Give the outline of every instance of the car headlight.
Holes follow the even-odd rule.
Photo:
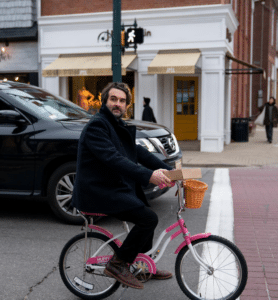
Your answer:
[[[140,139],[136,139],[136,144],[140,145],[146,149],[150,152],[158,152],[156,148],[154,146],[148,139],[144,138],[138,138]]]

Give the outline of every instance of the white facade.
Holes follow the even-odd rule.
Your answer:
[[[1,60],[0,67],[0,74],[11,73],[16,73],[20,72],[23,73],[38,72],[38,43],[35,41],[30,41],[28,42],[10,42],[8,48],[7,46],[7,51],[9,55],[9,59]],[[4,42],[3,45],[4,47]]]
[[[198,138],[201,142],[201,151],[208,152],[223,152],[224,143],[230,143],[230,78],[224,74],[227,66],[226,52],[233,53],[233,41],[229,43],[226,37],[227,28],[233,36],[238,24],[231,5],[208,5],[202,6],[184,7],[130,11],[122,11],[122,24],[133,24],[135,17],[138,25],[151,34],[145,37],[144,43],[137,47],[137,57],[130,67],[135,71],[135,119],[141,119],[143,97],[148,97],[152,99],[151,105],[157,118],[158,123],[165,125],[174,131],[174,76],[187,76],[183,74],[153,75],[148,75],[148,66],[160,50],[197,49],[202,53],[198,63],[201,72],[193,75],[199,78],[198,107]],[[38,17],[39,29],[39,58],[42,70],[62,54],[111,52],[111,41],[103,43],[97,41],[99,34],[104,31],[112,31],[112,12],[103,13]],[[65,78],[53,77],[41,77],[41,83],[42,87],[62,96],[67,96],[67,84]]]

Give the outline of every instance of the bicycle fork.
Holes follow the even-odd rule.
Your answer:
[[[178,219],[178,221],[180,224],[184,239],[196,262],[203,267],[206,271],[208,275],[212,275],[213,273],[213,268],[211,267],[206,263],[204,261],[195,250],[193,246],[192,245],[191,240],[190,233],[187,228],[182,218]],[[193,236],[192,238],[194,238]]]

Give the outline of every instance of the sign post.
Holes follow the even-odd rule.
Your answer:
[[[113,78],[113,82],[122,82],[121,61],[121,0],[113,0],[113,25],[112,46],[112,66]]]

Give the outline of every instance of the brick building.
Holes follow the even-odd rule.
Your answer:
[[[252,110],[252,114],[256,114],[258,112],[257,107],[260,107],[263,103],[267,102],[270,96],[276,97],[277,89],[277,65],[276,60],[277,40],[277,11],[278,1],[270,0],[258,1],[255,3],[254,20],[254,36],[253,59],[254,63],[262,67],[265,71],[265,77],[261,76],[254,76],[253,79],[252,102],[253,103]]]
[[[229,75],[230,70],[245,69],[245,73],[252,73],[256,70],[253,50],[256,36],[253,25],[257,5],[262,5],[254,0],[200,0],[172,1],[122,0],[122,23],[131,25],[136,17],[138,25],[145,31],[144,43],[138,46],[137,53],[128,50],[122,58],[123,80],[131,86],[134,95],[133,114],[136,119],[141,119],[143,97],[149,97],[158,122],[172,129],[179,140],[196,139],[201,140],[201,151],[214,152],[221,152],[226,144],[231,142],[231,117],[249,117],[252,105],[249,99],[256,99],[256,92],[251,88],[252,82],[263,76],[256,74],[242,74],[238,71],[233,71],[234,75]],[[41,82],[42,86],[75,102],[78,90],[85,85],[96,97],[102,88],[111,80],[111,38],[113,1],[60,0],[59,2],[52,0],[39,1],[40,59],[42,74]],[[98,38],[106,34],[104,41]]]

